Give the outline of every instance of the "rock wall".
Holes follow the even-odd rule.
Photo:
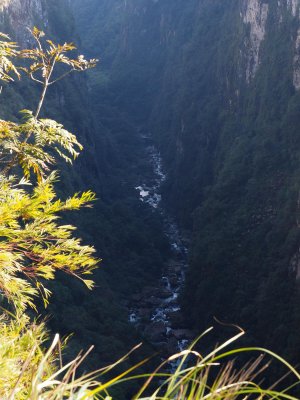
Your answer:
[[[249,26],[249,35],[247,39],[245,39],[246,55],[246,80],[248,84],[256,73],[260,63],[260,51],[261,45],[265,37],[266,29],[266,24],[268,16],[269,8],[268,4],[264,3],[260,0],[247,0],[243,2],[243,9],[241,15],[243,23]]]
[[[295,53],[293,61],[293,83],[296,90],[300,90],[300,27],[297,32],[297,35],[295,43]]]
[[[250,83],[257,73],[261,60],[261,47],[267,32],[267,22],[270,10],[270,6],[262,0],[243,0],[242,2],[241,17],[243,22],[249,29],[248,34],[244,41],[244,52],[242,53],[246,60],[245,78],[247,83]],[[294,41],[293,45],[294,49],[293,66],[293,84],[296,90],[300,90],[300,25],[298,30],[292,39]],[[300,0],[291,0],[281,1],[279,0],[277,3],[279,22],[282,22],[284,17],[284,9],[287,9],[293,17],[298,19],[300,24]]]
[[[300,90],[300,26],[299,28],[296,37],[294,47],[294,52],[295,50],[293,61],[293,83],[296,90]],[[300,23],[300,4],[299,0],[287,0],[287,6],[290,11],[294,17],[298,19]]]
[[[30,36],[27,29],[32,27],[38,20],[44,24],[42,25],[47,25],[47,16],[46,5],[43,0],[0,0],[0,20],[3,24],[5,21],[9,21],[9,24],[14,34],[14,38],[20,42],[24,42],[28,41]]]
[[[287,0],[287,5],[288,9],[292,12],[292,14],[294,17],[298,15],[299,15],[299,0]]]

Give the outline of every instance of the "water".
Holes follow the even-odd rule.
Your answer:
[[[149,184],[144,183],[134,188],[139,192],[140,200],[148,204],[152,207],[156,209],[160,206],[161,200],[160,187],[165,180],[166,176],[164,172],[163,173],[161,156],[154,146],[148,146],[146,150],[153,169],[155,180],[154,178],[154,182],[148,183]]]
[[[180,316],[180,311],[179,296],[184,284],[187,265],[187,260],[188,250],[181,236],[177,225],[173,218],[166,213],[162,206],[161,186],[166,179],[160,154],[153,145],[147,147],[146,151],[153,170],[153,179],[149,182],[144,182],[135,187],[139,194],[140,200],[147,204],[162,215],[164,224],[164,231],[169,241],[172,257],[164,268],[161,278],[156,287],[149,287],[140,297],[131,302],[131,306],[129,314],[129,321],[137,327],[153,344],[165,349],[165,354],[170,355],[175,352],[181,351],[187,347],[191,338],[191,332],[181,327],[179,322],[174,328],[174,318],[176,321],[176,316]]]

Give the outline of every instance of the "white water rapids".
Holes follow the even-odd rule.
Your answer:
[[[161,186],[165,180],[166,176],[163,170],[161,157],[155,146],[148,146],[147,151],[153,170],[154,178],[149,185],[146,181],[135,188],[139,193],[140,200],[147,204],[161,214],[164,222],[164,231],[170,244],[172,256],[164,269],[160,280],[155,288],[151,288],[139,297],[135,295],[135,299],[131,304],[129,315],[129,321],[133,324],[148,338],[151,343],[164,349],[165,353],[170,355],[174,352],[181,351],[186,348],[191,338],[191,332],[178,325],[174,329],[174,316],[179,315],[180,313],[179,295],[185,280],[185,273],[187,266],[187,248],[183,241],[176,223],[171,217],[167,215],[161,204]]]

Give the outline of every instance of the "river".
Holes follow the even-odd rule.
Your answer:
[[[139,194],[141,201],[147,204],[161,214],[164,226],[164,232],[168,239],[171,251],[171,257],[164,267],[160,280],[155,287],[144,288],[142,292],[131,299],[129,314],[129,320],[153,345],[157,347],[167,356],[173,354],[186,348],[193,337],[193,333],[183,327],[179,297],[185,281],[185,276],[188,263],[188,250],[186,242],[181,235],[178,226],[175,221],[165,210],[162,203],[161,187],[166,179],[166,175],[163,169],[162,159],[157,149],[152,145],[148,144],[146,148],[148,159],[152,166],[154,178],[149,182],[142,182],[135,187]]]

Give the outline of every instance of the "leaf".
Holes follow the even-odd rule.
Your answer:
[[[64,211],[78,209],[94,199],[95,195],[91,192],[76,194],[65,201],[57,199],[53,185],[57,178],[54,172],[35,187],[32,193],[28,193],[12,178],[0,178],[0,235],[1,239],[0,260],[0,288],[11,303],[18,309],[23,309],[29,306],[34,307],[33,298],[39,294],[47,304],[50,293],[40,279],[54,279],[55,272],[60,270],[80,278],[90,289],[94,286],[92,281],[82,277],[89,274],[96,268],[98,261],[94,256],[95,251],[93,247],[82,245],[80,239],[72,237],[74,227],[70,225],[58,225],[58,214]],[[20,277],[23,272],[24,278]]]
[[[16,58],[19,54],[16,43],[10,41],[9,36],[0,33],[0,80],[7,81],[5,82],[13,81],[13,77],[12,74],[17,76],[17,78],[20,78],[20,75],[16,67],[11,60],[12,59]]]

